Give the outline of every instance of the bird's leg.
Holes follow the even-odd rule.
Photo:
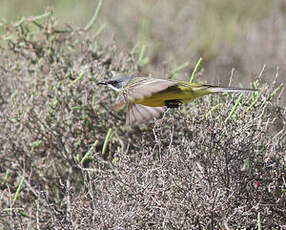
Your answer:
[[[171,100],[166,100],[165,102],[165,106],[168,108],[177,108],[183,103],[178,99],[175,99]]]

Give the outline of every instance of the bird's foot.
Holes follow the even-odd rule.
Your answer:
[[[165,106],[168,108],[178,108],[182,103],[179,99],[176,99],[172,100],[166,100],[165,102]]]

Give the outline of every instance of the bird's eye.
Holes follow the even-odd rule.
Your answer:
[[[112,86],[116,86],[121,82],[116,81],[110,81],[109,84],[111,84]]]

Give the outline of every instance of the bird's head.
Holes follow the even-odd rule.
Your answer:
[[[116,75],[111,79],[107,81],[103,82],[97,82],[98,85],[106,85],[110,88],[116,91],[119,91],[125,87],[129,82],[131,80],[134,78],[135,78],[135,76],[121,75]]]

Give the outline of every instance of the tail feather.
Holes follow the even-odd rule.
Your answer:
[[[211,93],[220,93],[227,92],[234,93],[249,92],[253,92],[258,91],[257,89],[243,88],[226,87],[213,87],[213,86],[206,89]]]

